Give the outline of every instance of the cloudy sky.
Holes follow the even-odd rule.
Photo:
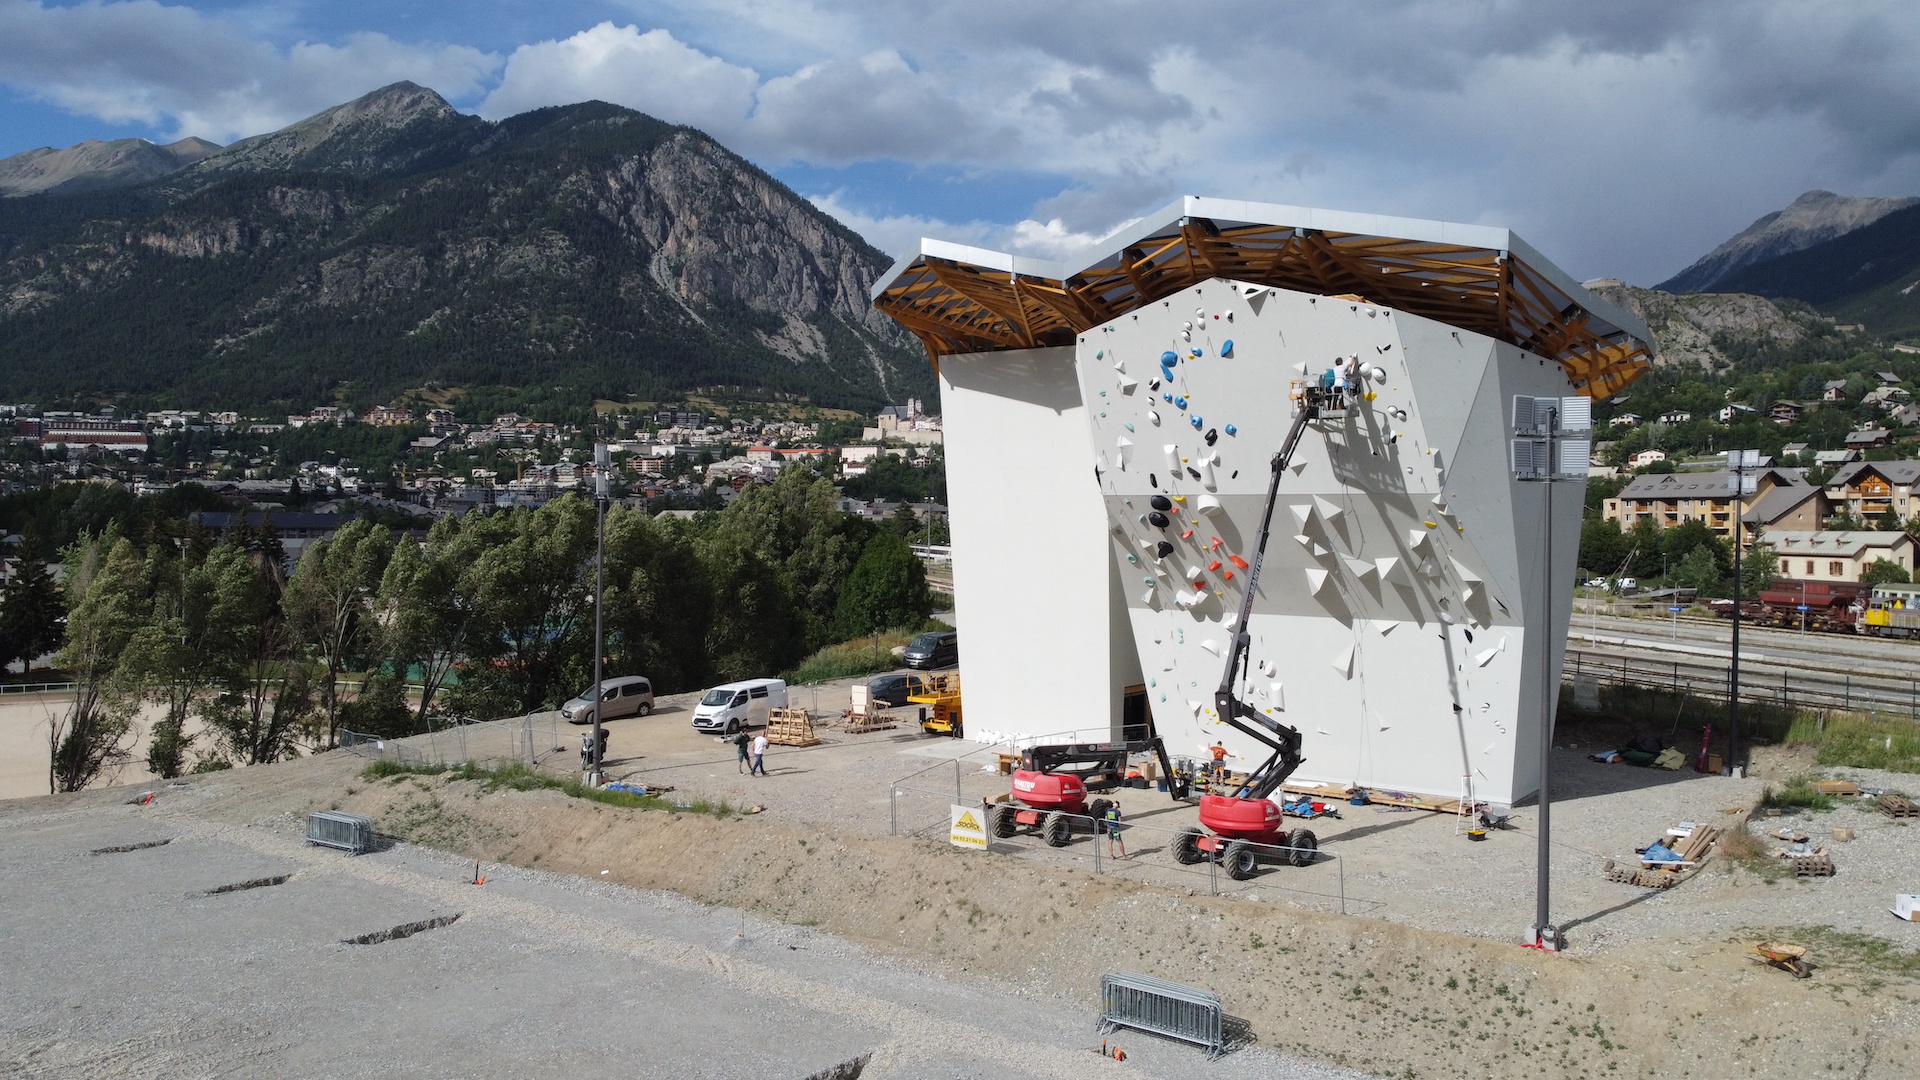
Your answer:
[[[1275,0],[867,0],[280,0],[203,2],[0,0],[0,155],[90,138],[202,136],[222,143],[273,128],[401,78],[434,87],[459,108],[492,118],[596,97],[704,129],[892,252],[923,234],[1048,254],[1075,247],[1180,194],[1214,195],[1511,226],[1578,277],[1610,275],[1652,285],[1762,215],[1816,186],[1851,194],[1920,194],[1920,6],[1911,1],[1385,0],[1361,4]]]

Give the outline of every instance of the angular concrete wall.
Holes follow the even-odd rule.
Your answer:
[[[1558,686],[1581,506],[1577,484],[1554,493],[1552,587],[1543,582],[1547,486],[1513,482],[1507,466],[1507,415],[1513,394],[1571,394],[1561,366],[1494,340],[1384,307],[1214,280],[1083,334],[1075,361],[1106,515],[1108,557],[1119,578],[1157,729],[1176,753],[1196,754],[1218,738],[1248,767],[1264,759],[1265,749],[1219,721],[1213,708],[1274,456],[1292,419],[1287,385],[1351,356],[1370,374],[1348,418],[1312,427],[1284,478],[1252,620],[1254,675],[1238,687],[1244,698],[1303,732],[1307,761],[1299,777],[1455,797],[1470,775],[1475,797],[1506,804],[1534,791],[1544,686]]]
[[[1119,601],[1119,586],[1108,551],[1106,515],[1100,500],[1071,347],[943,357],[940,368],[957,612],[960,627],[967,738],[986,742],[1047,736],[1052,741],[1104,741],[1118,732],[1122,688],[1140,682],[1138,661]]]

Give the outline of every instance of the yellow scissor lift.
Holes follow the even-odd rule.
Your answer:
[[[963,736],[960,673],[956,670],[927,675],[923,681],[921,692],[907,697],[909,703],[931,707],[922,711],[921,727],[928,733],[946,735],[957,738]]]

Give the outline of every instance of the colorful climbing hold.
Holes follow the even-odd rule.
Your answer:
[[[1194,531],[1190,529],[1181,532],[1181,539],[1189,539],[1194,535]]]
[[[1223,357],[1230,357],[1233,351],[1234,343],[1232,339],[1228,339],[1222,343],[1219,354]]]
[[[1170,367],[1177,364],[1179,357],[1173,351],[1164,351],[1160,359],[1160,364],[1164,367]]]
[[[1187,407],[1187,399],[1183,396],[1171,397],[1171,399],[1178,409],[1185,410]]]
[[[1217,571],[1221,569],[1224,564],[1218,560],[1214,560],[1208,565],[1207,569],[1210,571]]]
[[[1130,421],[1122,422],[1125,429],[1131,432],[1135,430],[1134,424]]]
[[[1237,555],[1230,555],[1229,560],[1237,567],[1241,569],[1247,569],[1249,565],[1246,560]]]
[[[1203,419],[1200,415],[1196,414],[1190,417],[1190,423],[1193,428],[1198,429],[1202,428],[1204,423]]]
[[[1224,426],[1224,433],[1229,436],[1237,436],[1237,429],[1236,425],[1230,423]]]

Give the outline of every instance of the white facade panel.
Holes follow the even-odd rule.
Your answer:
[[[961,630],[967,738],[987,742],[1046,735],[1061,741],[1105,741],[1117,726],[1123,687],[1138,682],[1138,664],[1115,603],[1117,585],[1107,552],[1106,517],[1093,476],[1093,460],[1071,347],[946,356],[940,367],[957,616]]]

